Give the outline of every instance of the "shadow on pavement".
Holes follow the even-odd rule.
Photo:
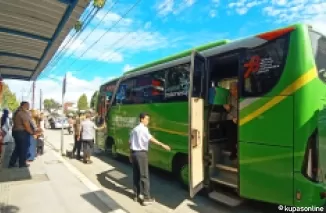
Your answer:
[[[7,205],[3,203],[0,203],[0,212],[3,213],[18,213],[20,211],[19,207],[10,205]]]
[[[239,213],[237,212],[246,213],[274,213],[278,210],[276,205],[247,200],[239,206],[235,207],[230,207],[209,199],[205,196],[199,195],[193,199],[189,199],[188,192],[187,190],[183,189],[171,174],[154,168],[150,168],[151,180],[151,193],[158,203],[165,206],[176,210],[176,212],[181,213],[190,209],[196,212],[206,213],[216,212],[217,209],[221,213]],[[117,160],[111,158],[102,152],[93,156],[114,167],[113,169],[97,174],[97,179],[102,186],[108,189],[113,190],[132,199],[133,194],[132,189],[132,169],[127,158],[120,158]]]
[[[123,210],[121,206],[120,206],[102,190],[98,190],[100,191],[91,192],[86,194],[81,195],[84,199],[95,207],[101,212],[103,213],[107,213],[113,211],[119,210]],[[99,196],[102,199],[100,200],[99,201]],[[110,207],[110,208],[108,207],[109,205]]]
[[[151,168],[151,193],[153,197],[155,197],[156,202],[167,207],[171,209],[175,209],[181,204],[185,201],[189,199],[187,191],[181,188],[179,184],[170,173],[166,172],[153,168]],[[130,164],[127,159],[123,158],[118,161],[105,156],[102,154],[97,154],[95,157],[114,167],[114,169],[110,170],[97,174],[97,178],[100,184],[104,187],[108,189],[113,190],[130,198],[131,199],[133,198],[132,183],[132,170]],[[199,212],[203,212],[200,208],[206,208],[206,203],[212,206],[216,206],[215,203],[201,196],[199,196],[191,201],[195,203],[200,200],[199,204],[195,207],[199,208]],[[202,202],[203,199],[207,202]]]
[[[9,162],[12,152],[14,148],[14,143],[10,143],[6,146],[2,148],[6,149],[4,151],[4,155],[1,167],[0,176],[0,183],[3,182],[20,181],[31,180],[32,178],[31,174],[30,173],[29,168],[19,168],[17,167],[8,169]]]

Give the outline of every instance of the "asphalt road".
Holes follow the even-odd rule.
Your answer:
[[[276,205],[272,205],[253,201],[246,201],[238,207],[230,207],[214,201],[204,196],[198,196],[193,199],[189,199],[188,192],[179,185],[172,177],[169,173],[163,172],[155,169],[151,169],[151,192],[157,202],[151,206],[144,207],[135,202],[131,199],[132,193],[132,170],[130,164],[127,159],[116,160],[112,159],[107,155],[103,153],[95,153],[93,159],[93,164],[86,165],[81,162],[74,159],[68,159],[70,163],[85,175],[90,180],[99,187],[120,205],[130,212],[143,213],[163,213],[167,212],[180,213],[191,213],[195,212],[206,213],[211,213],[215,212],[222,213],[258,213],[279,212]],[[47,145],[59,151],[61,138],[60,130],[46,130],[46,137]],[[65,149],[72,150],[73,144],[73,136],[65,132],[64,139]]]

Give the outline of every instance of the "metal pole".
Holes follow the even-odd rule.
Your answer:
[[[62,121],[61,134],[61,153],[64,157],[66,154],[64,148],[64,124]],[[64,113],[64,100],[66,89],[66,73],[65,76],[63,80],[62,96],[62,113]]]
[[[42,100],[43,102],[42,98],[43,100],[42,95],[42,89],[40,89],[40,113],[42,110]]]
[[[35,109],[35,81],[33,82],[32,93],[32,109]]]
[[[64,157],[66,153],[65,154],[64,147],[64,127],[62,122],[61,133],[61,153]],[[63,112],[64,100],[64,96],[62,96],[62,110]]]

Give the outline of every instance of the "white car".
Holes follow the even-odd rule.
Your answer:
[[[49,124],[51,129],[61,129],[63,127],[65,129],[67,129],[69,126],[68,119],[65,117],[55,117],[57,118],[53,118],[49,119]]]

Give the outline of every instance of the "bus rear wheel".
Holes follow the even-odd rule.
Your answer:
[[[113,138],[109,137],[108,137],[106,141],[105,152],[108,153],[111,157],[115,159],[118,158],[118,155],[115,142],[114,142]]]
[[[176,175],[178,179],[178,180],[184,188],[188,187],[189,183],[189,178],[188,158],[183,156],[178,158],[175,161],[174,172]]]

